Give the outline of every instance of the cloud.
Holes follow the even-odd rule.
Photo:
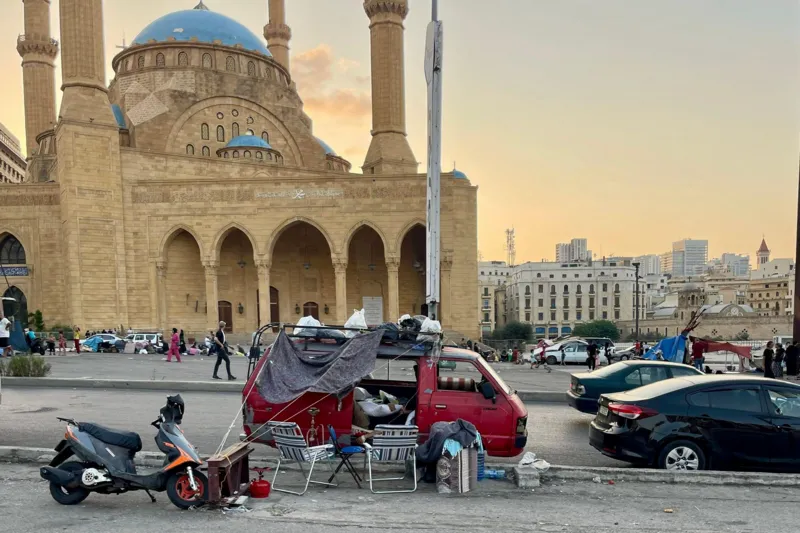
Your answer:
[[[347,73],[347,72],[360,66],[360,62],[347,58],[341,58],[337,60],[337,65],[341,72]]]
[[[355,76],[355,81],[360,85],[367,85],[369,84],[371,80],[371,76],[367,75],[363,76]]]
[[[306,110],[312,115],[319,113],[331,116],[355,119],[362,119],[371,115],[371,98],[367,92],[346,88],[332,90],[322,95],[309,97],[304,100]]]
[[[332,68],[333,62],[333,54],[330,46],[324,43],[312,49],[295,56],[292,61],[292,76],[297,84],[299,89],[307,88],[309,90],[314,90],[313,88],[331,81],[333,77]]]

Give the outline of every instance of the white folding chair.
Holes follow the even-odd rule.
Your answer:
[[[334,457],[334,448],[331,444],[309,447],[297,423],[291,422],[270,422],[268,426],[271,432],[279,452],[279,459],[272,482],[272,489],[277,491],[301,496],[306,493],[311,483],[332,487],[338,487],[338,482],[332,461]],[[275,483],[280,471],[281,464],[287,462],[298,463],[306,482],[302,492],[294,492],[289,490],[277,488]],[[334,482],[315,481],[311,479],[314,467],[319,462],[325,462],[330,468],[333,474],[331,478]],[[307,475],[303,463],[310,463],[310,468]]]
[[[378,494],[408,493],[417,491],[416,456],[418,433],[418,426],[376,425],[372,444],[365,444],[370,488],[373,493]],[[373,482],[396,481],[404,480],[408,474],[408,469],[402,477],[382,478],[373,478],[372,463],[401,463],[405,464],[410,458],[412,462],[413,489],[407,490],[398,490],[376,491],[373,486]]]

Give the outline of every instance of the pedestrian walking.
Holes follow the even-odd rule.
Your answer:
[[[786,374],[789,376],[797,376],[798,372],[798,356],[800,356],[800,350],[798,349],[797,342],[793,340],[791,341],[786,349],[786,364],[787,370]]]
[[[774,350],[773,349],[774,344],[773,341],[769,341],[766,348],[763,353],[763,369],[765,378],[774,378],[775,376],[773,369]]]
[[[167,355],[166,361],[170,362],[173,355],[176,357],[178,363],[182,362],[179,349],[180,344],[180,340],[177,328],[173,328],[172,333],[170,345]]]
[[[604,351],[604,354],[608,364],[611,364],[611,347],[610,343],[606,343]]]
[[[560,364],[561,366],[565,366],[565,361],[566,355],[565,350],[563,345],[559,348],[560,354]],[[543,348],[543,353],[545,350],[545,348]]]
[[[783,379],[783,361],[784,361],[786,352],[782,345],[779,342],[776,346],[775,356],[773,362],[773,371],[775,379]]]
[[[586,363],[590,372],[596,368],[596,359],[598,351],[597,345],[592,341],[587,347],[587,353],[588,355]]]
[[[81,336],[80,329],[78,326],[74,326],[74,343],[77,354],[81,354],[80,345],[80,340]]]
[[[223,379],[218,376],[218,370],[222,362],[225,361],[228,380],[236,380],[235,376],[232,375],[230,367],[230,360],[227,351],[227,347],[226,338],[224,330],[226,323],[220,320],[218,329],[214,337],[215,350],[217,357],[212,378],[215,379]]]
[[[58,343],[58,351],[60,356],[66,356],[66,339],[63,330],[59,330]]]
[[[0,353],[0,357],[4,356],[9,357],[13,356],[13,349],[10,345],[11,323],[2,313],[2,309],[0,309],[0,330],[0,349],[2,349],[2,353]]]

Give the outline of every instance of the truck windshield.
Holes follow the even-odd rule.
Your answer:
[[[510,395],[513,394],[513,391],[495,371],[495,370],[480,357],[476,358],[476,364],[487,374],[492,377],[498,386],[505,391],[505,393]]]

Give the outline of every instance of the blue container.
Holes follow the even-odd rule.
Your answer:
[[[480,450],[477,454],[477,477],[478,481],[482,481],[485,477],[485,452]]]
[[[506,475],[505,470],[497,470],[491,469],[485,471],[485,479],[505,479]]]

